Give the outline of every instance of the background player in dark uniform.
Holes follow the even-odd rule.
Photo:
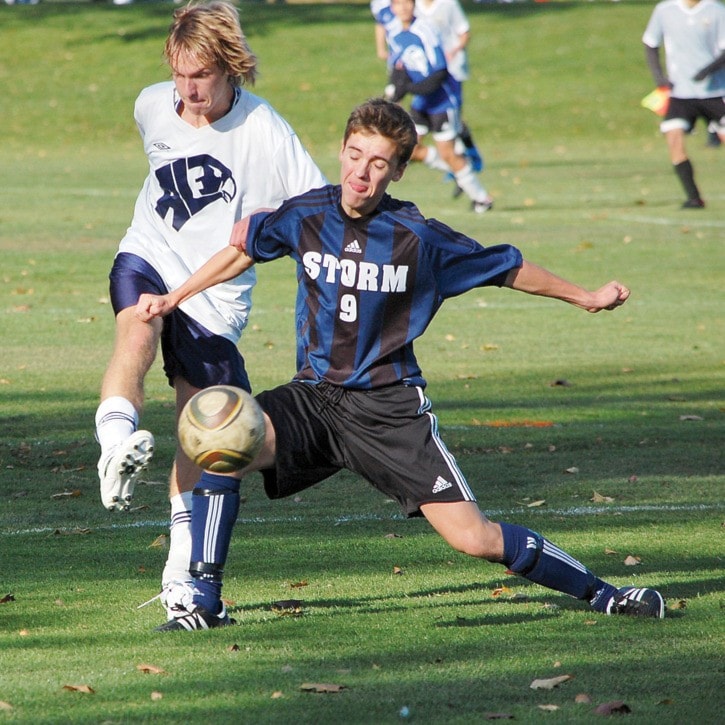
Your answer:
[[[143,319],[167,314],[188,297],[259,262],[290,256],[297,262],[297,374],[292,382],[256,396],[266,416],[267,436],[263,450],[247,470],[261,470],[269,498],[284,497],[315,484],[343,468],[357,472],[383,493],[397,500],[407,516],[423,515],[454,549],[507,567],[532,581],[587,601],[597,612],[663,617],[664,598],[651,588],[615,588],[536,532],[520,526],[490,521],[480,510],[461,470],[441,439],[413,346],[445,299],[479,286],[497,285],[566,301],[590,312],[616,308],[627,300],[630,291],[615,280],[591,292],[522,259],[520,251],[510,245],[484,246],[437,221],[425,219],[412,203],[395,200],[385,193],[389,183],[401,179],[417,139],[413,121],[399,105],[376,98],[357,107],[349,117],[340,154],[341,184],[307,192],[284,203],[278,210],[250,216],[245,241],[220,252],[176,291],[163,296],[143,295],[135,312]],[[192,556],[197,577],[193,611],[160,627],[164,630],[209,628],[230,623],[221,602],[221,574],[237,512],[239,480],[205,472],[192,508]],[[214,517],[207,514],[208,500],[215,499]]]

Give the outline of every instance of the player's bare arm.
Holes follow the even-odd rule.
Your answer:
[[[535,264],[524,261],[522,266],[511,271],[503,286],[530,294],[554,298],[564,301],[593,313],[603,310],[612,310],[625,303],[630,294],[630,290],[619,282],[612,281],[594,291],[590,291],[564,279]]]
[[[192,275],[186,282],[176,289],[164,295],[142,294],[136,306],[135,313],[136,317],[143,321],[147,322],[156,317],[163,317],[171,312],[187,299],[212,286],[232,279],[248,269],[254,264],[254,260],[235,246],[230,245],[219,251]]]

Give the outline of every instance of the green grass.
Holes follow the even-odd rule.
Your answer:
[[[582,604],[507,575],[502,568],[456,555],[421,521],[403,521],[392,504],[348,473],[290,500],[270,503],[251,477],[228,561],[225,593],[241,626],[213,632],[161,637],[150,632],[163,616],[158,604],[136,608],[156,593],[166,551],[151,544],[167,529],[166,479],[174,447],[173,396],[157,363],[148,379],[144,425],[155,432],[159,450],[132,514],[114,517],[100,508],[92,417],[114,332],[106,276],[146,170],[131,112],[140,87],[167,77],[160,54],[173,5],[148,2],[121,8],[96,3],[46,2],[38,6],[0,6],[0,83],[5,107],[0,168],[0,595],[15,595],[0,607],[0,703],[0,723],[395,723],[404,705],[417,723],[481,723],[489,713],[508,713],[521,722],[590,723],[596,704],[623,699],[638,723],[720,722],[723,678],[723,402],[725,352],[722,295],[725,212],[721,151],[705,149],[703,128],[688,143],[708,209],[686,213],[653,116],[637,105],[651,85],[639,41],[652,3],[533,3],[465,5],[474,29],[465,114],[487,160],[483,180],[497,201],[493,213],[478,218],[431,172],[414,166],[392,191],[485,243],[518,244],[528,258],[591,287],[616,277],[632,288],[632,300],[614,314],[596,315],[504,290],[480,290],[450,301],[417,346],[442,429],[486,512],[540,530],[613,583],[656,585],[677,608],[662,623],[594,617]],[[384,86],[367,4],[252,4],[241,6],[245,29],[262,66],[257,90],[289,119],[330,178],[336,178],[338,141],[349,109]],[[242,344],[256,390],[284,381],[293,373],[293,274],[288,263],[260,267],[252,320]],[[302,599],[302,617],[279,616],[270,611],[272,601]],[[551,691],[531,690],[531,681],[565,673],[576,678]],[[337,695],[302,692],[308,682],[344,685]],[[551,421],[552,427],[504,426],[527,421]],[[94,693],[69,692],[63,686],[86,684]],[[164,669],[164,674],[142,674],[144,663]],[[624,566],[628,554],[642,558],[639,567]],[[577,692],[589,694],[592,704],[574,703]],[[594,491],[614,501],[592,502]]]

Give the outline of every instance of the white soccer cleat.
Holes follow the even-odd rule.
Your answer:
[[[117,447],[110,456],[103,458],[98,465],[101,498],[105,508],[110,511],[119,510],[128,510],[133,496],[134,488],[142,472],[147,467],[153,456],[154,448],[154,437],[149,431],[139,430],[134,433]]]
[[[162,591],[159,596],[160,600],[166,611],[168,621],[187,615],[192,612],[195,607],[193,602],[194,590],[194,581],[189,581],[172,580],[163,584]]]

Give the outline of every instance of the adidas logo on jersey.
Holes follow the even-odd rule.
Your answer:
[[[357,239],[355,239],[345,247],[344,251],[350,253],[358,254],[362,254],[362,250]]]
[[[452,487],[453,485],[452,483],[446,480],[439,476],[436,481],[433,487],[432,491],[433,495],[441,492]]]

